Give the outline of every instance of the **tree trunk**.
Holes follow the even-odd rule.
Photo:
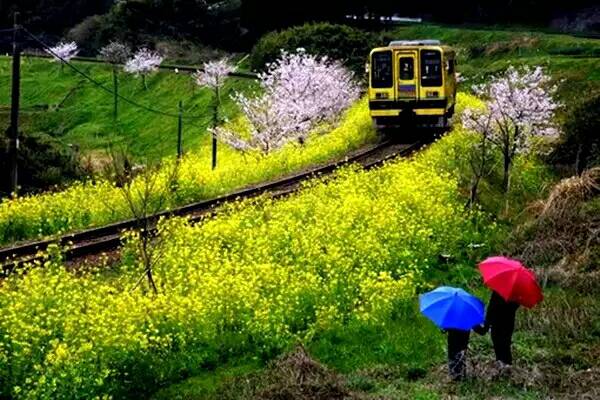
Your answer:
[[[113,99],[114,103],[113,114],[113,118],[114,122],[116,122],[118,118],[118,73],[115,65],[113,65],[113,88],[114,92]]]
[[[152,267],[152,261],[148,251],[149,239],[150,241],[147,223],[145,228],[142,233],[142,248],[144,264],[146,274],[149,284],[153,291],[155,295],[158,293],[157,287],[153,278]]]
[[[470,196],[468,204],[469,208],[472,208],[475,203],[477,202],[478,192],[478,186],[480,182],[481,178],[480,176],[474,176],[471,183]]]
[[[511,160],[512,162],[510,155],[509,155],[505,153],[504,156],[503,180],[502,188],[504,193],[507,194],[510,188],[510,178]]]

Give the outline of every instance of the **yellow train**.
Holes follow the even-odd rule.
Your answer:
[[[398,126],[408,121],[414,121],[417,125],[431,127],[446,127],[454,112],[457,82],[456,75],[456,60],[455,51],[436,40],[420,40],[416,41],[393,41],[386,47],[375,48],[371,51],[367,67],[369,74],[369,105],[371,116],[378,127]]]

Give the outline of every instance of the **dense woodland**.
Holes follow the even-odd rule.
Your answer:
[[[92,36],[99,41],[106,37],[113,37],[117,32],[132,39],[131,35],[152,34],[192,37],[205,43],[227,47],[250,45],[254,39],[265,32],[312,21],[342,22],[347,14],[383,16],[397,14],[401,16],[422,17],[429,21],[455,23],[516,24],[570,28],[568,21],[598,13],[592,9],[598,3],[593,0],[576,0],[565,2],[496,0],[483,2],[473,0],[412,2],[354,0],[350,1],[335,0],[326,2],[311,0],[299,2],[266,2],[262,0],[100,0],[1,0],[0,5],[0,26],[11,25],[13,12],[18,9],[21,14],[21,21],[40,33],[62,35],[74,27],[78,35]],[[576,29],[598,30],[597,16],[594,21],[581,25]],[[557,26],[556,21],[563,20],[562,26]],[[264,18],[267,9],[270,18]]]

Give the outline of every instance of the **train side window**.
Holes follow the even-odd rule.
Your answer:
[[[393,86],[393,78],[392,55],[392,51],[382,51],[382,52],[373,53],[371,63],[371,86],[374,88],[388,88]]]
[[[399,72],[400,80],[414,80],[414,59],[411,57],[401,57],[399,60],[399,67],[400,71]]]
[[[421,50],[421,85],[425,87],[434,87],[441,86],[443,81],[442,74],[442,60],[440,51],[434,50]]]

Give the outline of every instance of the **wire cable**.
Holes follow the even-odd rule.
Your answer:
[[[24,32],[40,45],[43,49],[89,81],[100,89],[114,96],[116,95],[119,99],[129,104],[149,112],[172,118],[179,118],[180,114],[171,113],[149,107],[139,103],[131,99],[121,95],[113,90],[105,86],[100,82],[94,78],[54,52],[50,46],[49,46],[40,39],[23,27],[21,28]],[[188,115],[182,114],[181,119],[191,120],[208,119],[207,115]]]

